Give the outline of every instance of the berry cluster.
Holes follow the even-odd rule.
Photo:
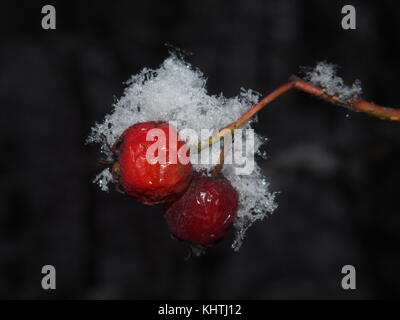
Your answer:
[[[218,239],[232,224],[234,229],[232,247],[236,252],[240,249],[247,231],[254,222],[262,220],[276,209],[275,194],[269,190],[269,184],[260,166],[255,160],[255,154],[261,154],[260,149],[267,139],[253,130],[251,116],[261,96],[255,91],[242,89],[238,95],[233,97],[226,97],[222,94],[210,95],[207,91],[207,78],[198,68],[194,68],[179,55],[170,54],[157,69],[145,68],[129,80],[123,94],[115,103],[112,109],[103,120],[92,127],[87,143],[99,143],[105,158],[103,162],[110,165],[97,174],[93,182],[97,184],[102,191],[108,191],[111,183],[116,183],[119,190],[143,203],[150,204],[164,204],[167,212],[170,205],[186,200],[188,193],[197,190],[198,178],[202,176],[218,185],[222,183],[223,187],[213,189],[206,197],[213,197],[199,210],[192,210],[193,205],[197,208],[199,204],[187,205],[187,210],[178,214],[166,214],[165,217],[172,220],[173,215],[180,230],[191,229],[190,237],[167,221],[174,236],[193,243],[210,243],[207,237]],[[174,161],[166,161],[163,165],[145,161],[145,153],[154,150],[152,141],[146,141],[146,132],[158,131],[164,131],[171,141],[167,137],[164,150],[159,149],[162,154],[170,154]],[[178,157],[186,152],[181,147],[189,146],[191,151],[186,158],[190,161],[175,161],[174,146],[178,140],[175,136],[178,128],[183,141],[177,142]],[[233,209],[218,207],[226,200],[217,199],[234,198],[233,193],[238,194],[238,200],[233,200]],[[222,145],[226,147],[223,164],[219,170],[215,170]],[[227,179],[232,191],[227,193],[223,177]],[[218,217],[226,217],[226,223],[218,223]],[[207,216],[209,221],[199,221],[202,216]],[[203,232],[199,241],[198,232]],[[189,222],[198,220],[194,225]],[[200,211],[205,213],[199,216]]]
[[[152,205],[164,203],[165,207],[164,217],[173,236],[194,245],[208,246],[221,239],[232,224],[237,214],[238,204],[238,194],[229,181],[220,172],[215,176],[210,176],[205,173],[194,173],[190,162],[184,164],[178,157],[175,162],[170,160],[171,147],[169,143],[169,136],[173,134],[177,136],[176,128],[165,122],[150,121],[134,124],[127,129],[110,149],[114,156],[112,171],[113,178],[117,183],[117,189],[145,204]],[[167,161],[163,162],[158,161],[154,163],[148,161],[147,154],[148,149],[156,140],[147,139],[147,133],[154,128],[164,131],[166,139],[164,147]],[[176,147],[179,149],[186,144],[179,139]]]
[[[266,139],[251,130],[251,120],[255,114],[287,91],[299,90],[337,105],[385,120],[400,121],[400,109],[385,107],[364,100],[361,96],[361,88],[358,81],[351,86],[345,86],[343,79],[335,75],[336,67],[323,61],[310,71],[306,72],[304,79],[293,76],[286,82],[262,98],[253,90],[242,90],[237,97],[227,98],[222,95],[208,95],[206,88],[206,78],[200,70],[193,68],[178,55],[172,54],[155,70],[146,68],[130,79],[122,97],[115,104],[112,112],[106,116],[103,122],[95,124],[87,141],[101,144],[107,156],[104,162],[111,165],[96,176],[95,181],[103,191],[108,191],[109,182],[117,183],[117,189],[145,204],[165,204],[164,216],[171,232],[175,237],[190,243],[197,248],[213,244],[224,235],[230,226],[234,225],[236,232],[232,248],[237,251],[241,245],[247,230],[255,221],[263,219],[276,209],[275,194],[268,191],[268,184],[259,165],[253,159]],[[147,140],[149,131],[154,130],[162,131],[166,139],[160,151],[167,160],[173,151],[184,149],[190,160],[197,158],[195,154],[187,154],[186,143],[178,140],[174,146],[170,145],[170,136],[178,137],[176,128],[193,130],[201,140],[185,138],[188,144],[199,143],[190,147],[204,155],[214,146],[222,140],[225,148],[225,138],[231,137],[238,142],[235,137],[238,128],[252,131],[254,139],[246,138],[246,148],[228,149],[227,155],[245,159],[254,165],[246,174],[238,173],[242,163],[223,161],[229,159],[221,151],[220,163],[213,168],[214,162],[206,163],[176,160],[160,162],[148,161],[147,151],[152,150],[154,139]],[[209,132],[205,136],[201,135],[203,129]]]

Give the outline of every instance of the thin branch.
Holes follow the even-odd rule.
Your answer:
[[[365,113],[383,120],[400,121],[400,109],[396,108],[384,107],[365,100],[358,96],[354,96],[347,100],[343,100],[337,95],[328,95],[324,89],[300,78],[292,76],[289,81],[276,89],[263,98],[256,104],[247,110],[240,118],[221,129],[213,136],[192,147],[190,151],[198,151],[212,145],[234,130],[240,127],[245,123],[259,111],[271,102],[286,92],[295,89],[302,91],[337,105],[345,107],[354,111]]]
[[[326,93],[323,89],[311,83],[297,77],[292,76],[291,80],[295,88],[305,92],[323,99],[334,104],[346,107],[354,111],[362,112],[381,119],[383,120],[400,121],[400,109],[396,108],[384,107],[365,100],[358,96],[353,97],[345,101],[341,101],[338,96],[331,96]]]

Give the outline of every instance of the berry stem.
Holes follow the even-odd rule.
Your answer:
[[[246,111],[240,118],[228,125],[221,129],[213,136],[201,142],[197,146],[193,147],[198,150],[202,150],[206,147],[211,146],[222,138],[241,126],[249,120],[253,116],[265,106],[271,102],[284,93],[292,89],[294,85],[291,80],[283,85],[273,91],[263,98],[256,104]]]
[[[224,142],[224,143],[220,150],[220,155],[219,160],[215,167],[213,169],[211,173],[212,176],[214,177],[218,177],[220,174],[224,164],[225,159],[225,155],[226,153],[229,149],[232,143],[232,136],[229,136],[229,139],[225,139]],[[228,134],[231,133],[230,131]]]
[[[201,142],[197,145],[193,146],[192,150],[201,150],[212,145],[231,132],[244,124],[259,111],[271,102],[286,92],[295,89],[302,91],[337,105],[342,106],[354,111],[365,113],[383,120],[400,121],[400,108],[396,108],[384,107],[365,100],[358,96],[354,96],[346,100],[341,100],[339,96],[335,95],[328,95],[324,89],[298,77],[292,76],[287,83],[282,85],[264,97],[260,101],[245,112],[240,118],[221,129],[213,136]]]

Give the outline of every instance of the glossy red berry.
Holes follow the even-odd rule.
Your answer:
[[[183,195],[175,201],[167,205],[165,214],[165,218],[172,234],[179,239],[195,244],[204,245],[210,245],[222,237],[233,222],[237,214],[238,204],[238,194],[229,181],[223,176],[215,177],[211,177],[200,175],[195,175],[189,187]]]
[[[190,162],[186,164],[182,163],[179,157],[172,157],[172,151],[170,148],[174,147],[177,153],[185,144],[183,141],[177,140],[178,135],[175,127],[164,122],[152,122],[154,121],[135,124],[127,129],[122,135],[117,144],[117,160],[112,169],[114,177],[118,180],[119,186],[126,194],[135,198],[143,203],[151,205],[170,201],[183,192],[188,186],[190,182],[192,174],[192,166]],[[165,133],[165,140],[162,145],[162,148],[165,152],[165,160],[153,163],[149,160],[147,150],[157,141],[156,137],[147,141],[147,133],[153,129],[158,129]],[[175,136],[176,146],[170,146],[170,134]]]

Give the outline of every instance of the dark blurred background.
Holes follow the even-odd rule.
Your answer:
[[[86,146],[84,142],[94,122],[102,119],[123,91],[125,81],[144,67],[157,68],[168,54],[166,42],[193,53],[187,60],[207,75],[209,93],[223,92],[226,96],[237,95],[242,86],[266,93],[281,84],[301,66],[313,66],[317,61],[328,60],[341,66],[340,73],[349,84],[358,78],[362,81],[365,97],[383,105],[399,106],[400,7],[393,1],[244,1],[121,1],[2,1],[0,25],[0,164],[0,298],[77,298],[81,299],[154,298],[192,299],[203,298],[249,299],[292,298],[400,298],[400,170],[400,124],[382,121],[328,104],[299,92],[290,92],[260,113],[256,129],[270,138],[266,148],[269,160],[260,160],[271,185],[271,190],[280,192],[277,198],[279,207],[272,216],[251,228],[239,254],[230,249],[232,234],[201,258],[184,259],[188,251],[182,244],[170,238],[159,207],[147,207],[115,192],[103,193],[91,182],[101,168],[96,162],[100,154],[97,146]],[[41,287],[41,267],[47,264],[55,265],[57,272],[57,290],[44,292]],[[341,7],[346,4],[353,4],[357,11],[357,29],[345,31],[341,27]],[[355,265],[357,272],[357,289],[345,291],[341,287],[341,267],[347,264]],[[41,7],[49,3],[56,7],[57,30],[41,29]]]

